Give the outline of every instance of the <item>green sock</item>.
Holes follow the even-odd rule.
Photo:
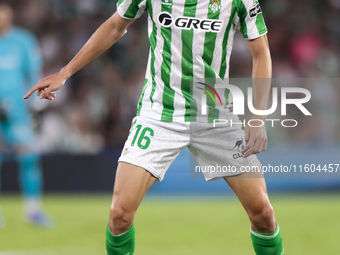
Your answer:
[[[133,224],[130,229],[126,232],[120,235],[116,236],[112,234],[107,225],[106,234],[106,251],[108,255],[132,255],[134,254],[135,246],[135,231],[134,224]]]
[[[277,227],[274,233],[261,233],[250,229],[252,242],[253,242],[253,246],[256,254],[259,255],[284,255],[284,250],[282,238],[279,227],[277,223]]]

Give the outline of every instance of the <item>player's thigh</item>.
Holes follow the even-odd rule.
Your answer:
[[[115,182],[112,207],[119,215],[119,210],[125,213],[134,213],[137,209],[144,196],[148,190],[155,181],[162,181],[167,170],[173,161],[184,147],[189,143],[189,138],[188,125],[164,122],[139,116],[133,119],[131,129],[120,158]]]
[[[118,208],[123,211],[129,213],[134,213],[137,209],[141,202],[143,198],[149,189],[157,179],[157,178],[152,175],[144,169],[135,165],[123,162],[120,162],[117,169],[115,181],[111,208]]]
[[[268,196],[265,180],[262,173],[256,173],[258,174],[250,173],[245,173],[238,176],[228,178],[224,178],[235,194],[238,198],[248,214],[254,214],[261,213],[264,209],[268,208],[270,209],[271,207]]]

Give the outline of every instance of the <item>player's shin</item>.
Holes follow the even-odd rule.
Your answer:
[[[25,208],[26,214],[33,214],[41,212],[42,208],[41,207],[41,201],[40,203],[42,193],[43,183],[42,171],[40,163],[40,155],[33,153],[29,153],[25,154],[18,155],[19,167],[19,179],[20,185],[22,189],[25,201]]]
[[[132,255],[134,254],[135,246],[135,231],[134,224],[133,224],[130,229],[126,232],[120,235],[113,235],[109,229],[108,225],[107,227],[106,232],[106,251],[108,255]]]
[[[253,242],[253,246],[256,254],[259,255],[284,255],[284,250],[282,238],[279,227],[277,223],[277,227],[274,233],[261,233],[250,229],[252,242]]]

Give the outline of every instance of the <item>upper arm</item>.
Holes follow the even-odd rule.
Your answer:
[[[234,19],[234,23],[241,32],[244,38],[251,40],[259,37],[267,33],[267,28],[264,21],[262,11],[258,0],[237,0],[236,14]]]
[[[270,59],[270,52],[267,35],[264,35],[252,40],[247,40],[247,44],[250,51],[254,59],[255,58],[262,57],[266,57]]]
[[[119,33],[123,34],[127,29],[135,20],[136,19],[128,19],[121,17],[119,13],[117,12],[116,12],[109,18],[108,22],[112,25],[113,29],[116,29]]]

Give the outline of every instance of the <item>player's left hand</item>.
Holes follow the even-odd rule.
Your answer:
[[[267,148],[267,142],[268,140],[265,125],[264,125],[260,127],[252,127],[248,125],[245,128],[245,139],[246,145],[242,151],[240,152],[242,153],[244,158],[246,158],[253,154],[256,154],[266,150]],[[253,116],[252,120],[253,119],[262,119],[263,121],[263,116],[259,117]],[[261,122],[259,121],[258,125],[255,121],[253,121],[254,125],[260,126]]]

